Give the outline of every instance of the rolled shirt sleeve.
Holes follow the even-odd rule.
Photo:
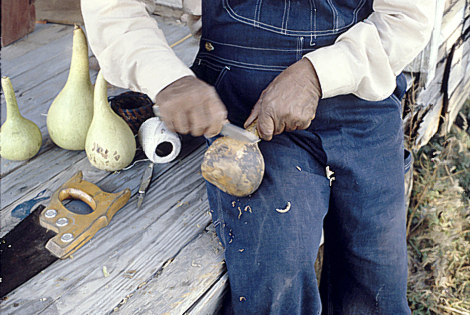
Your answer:
[[[194,76],[193,72],[178,58],[168,44],[156,21],[146,11],[145,3],[137,0],[81,0],[81,7],[90,46],[98,61],[106,79],[111,84],[147,94],[154,102],[157,94],[164,88],[173,82],[185,76]]]
[[[396,86],[396,77],[419,53],[426,45],[432,33],[435,15],[435,0],[376,0],[373,4],[373,13],[365,20],[356,24],[347,31],[338,37],[333,45],[320,48],[303,56],[310,60],[315,67],[322,89],[322,98],[326,98],[351,93],[361,98],[372,101],[382,100],[391,95]]]

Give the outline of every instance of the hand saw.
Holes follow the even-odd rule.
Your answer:
[[[11,231],[0,239],[0,297],[4,296],[34,276],[57,260],[67,258],[86,243],[102,228],[108,225],[114,214],[126,204],[132,194],[129,188],[114,194],[104,192],[94,184],[84,181],[82,172],[80,170],[70,179],[52,194],[50,202],[47,207],[40,205]],[[91,207],[92,212],[85,215],[73,212],[66,208],[62,202],[68,199],[79,200]]]

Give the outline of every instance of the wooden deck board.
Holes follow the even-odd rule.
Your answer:
[[[2,237],[40,203],[46,205],[55,190],[79,170],[83,171],[85,180],[94,183],[106,192],[115,192],[129,187],[133,195],[128,203],[116,214],[108,226],[97,233],[91,241],[73,255],[73,259],[59,260],[29,281],[9,294],[0,303],[0,313],[5,314],[108,314],[123,301],[129,300],[129,305],[122,307],[123,311],[147,302],[138,297],[146,296],[145,291],[140,291],[143,282],[165,293],[165,283],[177,283],[180,277],[186,277],[195,290],[181,299],[179,305],[193,309],[204,306],[215,287],[220,287],[224,271],[220,250],[208,254],[198,263],[202,267],[186,269],[185,265],[193,252],[197,256],[204,249],[220,246],[211,229],[207,230],[211,223],[204,181],[199,170],[205,148],[198,139],[184,145],[184,153],[176,160],[170,163],[155,165],[153,180],[141,210],[136,210],[136,195],[145,163],[138,163],[129,170],[112,173],[98,170],[89,163],[84,151],[68,151],[54,146],[47,132],[46,115],[50,104],[67,80],[71,56],[72,26],[48,24],[38,26],[36,31],[19,41],[5,48],[2,54],[2,64],[3,74],[11,77],[22,115],[38,124],[43,135],[43,145],[38,155],[27,161],[15,161],[1,160],[1,203],[0,220]],[[192,62],[198,47],[197,40],[190,38],[174,47],[175,53],[188,65]],[[189,35],[189,29],[180,25],[170,25],[158,21],[170,45]],[[109,96],[118,94],[126,90],[112,86],[108,91]],[[2,124],[5,119],[5,102],[2,94]],[[107,267],[110,276],[104,277],[103,266]],[[96,76],[96,71],[90,71],[93,83]],[[213,275],[207,278],[201,277],[209,272]],[[168,260],[173,262],[163,269]],[[218,301],[212,301],[212,309]],[[138,151],[139,159],[144,155]]]
[[[60,32],[55,32],[54,36],[45,36],[42,40],[43,46],[33,45],[31,47],[30,43],[34,37],[41,35],[44,31],[39,33],[33,32],[27,37],[15,43],[4,48],[2,52],[2,58],[4,62],[2,65],[3,75],[14,77],[30,70],[38,66],[41,66],[44,61],[48,60],[61,53],[72,48],[72,36],[73,26],[60,26]],[[58,63],[63,61],[58,59]]]
[[[109,226],[99,231],[91,241],[69,259],[56,262],[42,273],[9,295],[9,299],[0,306],[7,313],[12,310],[25,314],[32,314],[41,305],[47,304],[45,308],[57,308],[59,314],[66,313],[74,309],[80,314],[96,311],[101,312],[112,309],[127,295],[134,292],[142,282],[149,280],[163,265],[167,261],[175,256],[181,248],[202,232],[210,222],[204,182],[198,171],[204,148],[200,148],[183,163],[179,163],[156,180],[149,190],[143,209],[137,211],[135,205],[136,199],[132,198],[115,216]],[[121,177],[122,185],[119,189],[127,187],[130,179]],[[110,276],[105,278],[102,272],[103,265],[107,267]],[[42,303],[44,298],[48,299],[49,303]],[[15,310],[14,304],[20,304]]]
[[[142,314],[183,314],[192,307],[194,302],[202,298],[208,287],[211,287],[218,281],[225,270],[225,265],[223,261],[223,251],[214,230],[211,229],[199,235],[197,239],[192,242],[181,251],[175,259],[168,263],[164,270],[159,274],[150,282],[146,284],[123,304],[119,308],[119,314],[127,315]]]

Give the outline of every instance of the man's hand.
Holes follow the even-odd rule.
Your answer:
[[[220,132],[222,125],[227,119],[227,111],[214,88],[201,80],[191,76],[186,76],[172,83],[157,94],[156,103],[159,107],[162,118],[168,128],[173,131],[182,134],[186,134],[190,133],[194,136],[206,135],[208,138],[216,135]]]
[[[257,128],[258,132],[263,140],[271,140],[273,136],[286,131],[302,130],[308,128],[315,115],[319,99],[321,96],[321,87],[315,69],[309,60],[303,58],[289,67],[276,77],[262,93],[259,99],[245,123],[246,128],[258,117]]]

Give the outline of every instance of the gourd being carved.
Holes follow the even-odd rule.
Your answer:
[[[7,118],[5,122],[1,127],[0,134],[0,155],[4,158],[10,160],[26,160],[35,156],[38,152],[42,144],[42,135],[37,125],[33,122],[21,116],[11,82],[8,77],[3,77],[1,81],[6,103],[7,111]]]
[[[230,137],[220,137],[213,142],[206,152],[201,167],[202,174],[205,179],[216,186],[223,191],[231,195],[239,197],[247,196],[255,192],[261,183],[264,175],[265,166],[263,157],[257,143],[249,143],[237,140]],[[258,135],[255,127],[257,123],[253,123],[247,130]]]
[[[66,84],[54,100],[49,109],[47,117],[47,126],[49,134],[54,143],[60,147],[69,150],[84,150],[87,133],[93,117],[93,87],[90,80],[88,54],[88,47],[86,38],[82,29],[76,25],[73,34],[73,48],[72,57],[69,75]]]
[[[87,134],[85,149],[88,158],[91,164],[97,168],[102,170],[111,171],[121,170],[131,163],[135,155],[136,147],[136,143],[134,135],[128,124],[112,110],[108,103],[107,96],[107,83],[100,70],[98,74],[95,86],[94,99],[94,112],[93,119]]]

